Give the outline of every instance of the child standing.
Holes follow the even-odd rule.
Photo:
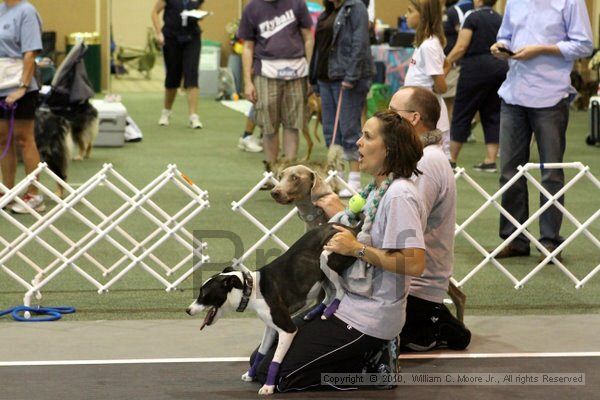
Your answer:
[[[440,0],[410,0],[406,16],[408,27],[416,30],[415,43],[415,48],[405,80],[405,86],[415,86],[424,87],[431,90],[436,94],[441,108],[440,117],[437,123],[437,129],[443,133],[443,149],[448,158],[450,157],[450,126],[447,108],[441,96],[447,89],[444,73],[444,64],[445,60],[444,49],[446,40],[443,32],[442,17],[442,8]]]

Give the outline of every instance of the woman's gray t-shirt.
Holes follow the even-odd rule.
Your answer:
[[[399,334],[405,322],[405,316],[406,298],[410,284],[410,277],[402,274],[396,274],[375,266],[373,273],[373,292],[369,298],[348,292],[341,301],[340,305],[335,315],[340,319],[359,331],[370,336],[386,340],[390,340]],[[426,223],[426,216],[425,209],[415,184],[411,180],[401,178],[394,180],[382,198],[373,223],[371,231],[373,247],[390,250],[394,249],[415,248],[425,249],[423,233]],[[367,201],[373,201],[370,195]]]
[[[19,3],[11,7],[7,7],[5,3],[0,3],[0,57],[17,58],[22,60],[24,52],[42,50],[42,44],[41,40],[42,26],[40,17],[35,8],[24,0]],[[31,81],[27,91],[37,90],[38,86],[35,77]],[[8,89],[0,90],[0,97],[5,97],[15,90],[13,87]]]

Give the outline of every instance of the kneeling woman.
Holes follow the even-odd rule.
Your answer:
[[[385,111],[377,114],[366,122],[361,137],[358,141],[359,165],[362,171],[373,176],[375,180],[362,191],[367,203],[363,211],[366,217],[362,230],[371,238],[370,243],[362,244],[349,232],[343,229],[330,240],[325,249],[344,255],[359,256],[372,266],[372,284],[368,295],[347,290],[335,315],[326,320],[318,318],[300,327],[279,369],[279,376],[275,384],[277,390],[281,392],[322,387],[321,374],[339,372],[353,373],[362,371],[365,361],[365,354],[379,348],[399,334],[404,324],[406,300],[411,276],[420,276],[425,265],[423,231],[426,221],[426,214],[417,190],[410,178],[414,173],[418,174],[417,163],[422,155],[422,145],[412,126],[395,112]],[[337,196],[333,195],[321,204],[329,218],[345,208]],[[256,377],[262,384],[266,382],[269,366],[275,347],[264,356],[259,366]]]

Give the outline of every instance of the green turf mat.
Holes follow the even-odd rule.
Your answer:
[[[139,188],[146,185],[173,163],[199,186],[209,192],[210,208],[200,213],[187,227],[191,230],[227,230],[241,238],[245,249],[257,241],[262,233],[241,215],[231,210],[231,202],[241,199],[263,175],[262,155],[243,152],[235,147],[244,127],[244,116],[210,100],[200,100],[200,116],[206,128],[199,130],[188,129],[184,97],[178,96],[170,127],[159,127],[157,123],[162,103],[162,93],[124,93],[123,102],[144,133],[144,141],[119,148],[94,148],[91,159],[70,164],[69,182],[75,184],[84,182],[101,169],[104,163],[111,163],[117,171]],[[193,290],[209,273],[198,274],[181,285],[182,290],[167,294],[157,281],[139,267],[135,267],[106,294],[99,295],[91,284],[68,268],[43,290],[43,305],[71,305],[79,311],[68,319],[116,319],[185,318],[183,311],[193,299]],[[511,314],[528,313],[551,314],[600,312],[600,273],[580,290],[555,266],[549,264],[521,290],[515,290],[509,280],[489,263],[463,287],[468,297],[466,314]],[[587,113],[573,111],[567,137],[568,144],[565,161],[579,161],[591,167],[591,172],[600,178],[600,148],[587,147],[584,142],[587,131]],[[581,236],[564,251],[564,263],[580,279],[600,263],[600,252],[589,239]],[[565,206],[582,222],[595,212],[600,204],[599,190],[584,179],[568,192]],[[481,161],[484,153],[481,129],[474,131],[478,142],[464,145],[459,163],[489,194],[498,190],[498,175],[474,171],[471,166]],[[497,233],[498,214],[490,208],[466,229],[484,248],[491,249],[500,243]],[[249,211],[270,228],[292,208],[276,205],[266,192],[259,192],[248,205]],[[459,237],[456,244],[455,275],[461,279],[484,258],[463,238]],[[465,221],[485,200],[461,180],[458,185],[458,221]],[[21,303],[25,289],[0,269],[0,309]],[[152,199],[172,213],[189,201],[171,184]],[[214,263],[226,263],[234,257],[232,243],[224,239],[210,239],[207,251]],[[137,213],[125,221],[124,228],[140,242],[157,227]],[[90,194],[89,199],[105,213],[113,212],[122,202],[106,188],[99,187]],[[76,241],[90,230],[73,216],[64,216],[55,226]],[[537,254],[534,250],[530,258],[501,261],[519,280],[537,264]],[[160,258],[171,266],[187,254],[172,238],[156,250]],[[101,241],[88,252],[108,266],[121,257],[107,241]],[[289,244],[302,233],[304,228],[300,220],[295,218],[277,234]],[[25,248],[35,261],[47,265],[56,258],[33,243]],[[17,258],[6,264],[31,280],[32,270]],[[0,217],[0,234],[11,241],[18,232]],[[77,262],[95,278],[105,280],[89,260],[81,259]],[[53,233],[46,232],[42,237],[61,251],[68,249]],[[96,224],[102,220],[79,204],[76,209]],[[530,187],[530,210],[537,210],[538,192]],[[262,251],[275,256],[279,248],[268,240]],[[326,150],[316,143],[313,159],[325,159]],[[565,219],[563,226],[564,237],[575,230],[574,225]],[[592,234],[600,238],[600,219],[589,228]],[[257,260],[251,256],[246,264],[253,269]],[[126,244],[125,237],[114,233],[115,240]],[[33,218],[20,216],[19,221],[31,223]],[[304,154],[305,146],[301,138],[300,155]],[[529,230],[537,236],[537,223]],[[146,260],[150,266],[160,268],[151,260]],[[532,162],[538,160],[533,148]],[[567,171],[567,177],[574,176],[574,171]],[[18,178],[23,176],[21,165]]]

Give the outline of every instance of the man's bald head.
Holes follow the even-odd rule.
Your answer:
[[[406,113],[418,113],[420,117],[415,120],[414,126],[418,129],[420,124],[425,130],[430,131],[435,129],[440,116],[440,105],[438,99],[435,94],[431,91],[422,87],[412,86],[406,86],[399,89],[394,95],[390,103],[390,109],[398,111],[403,117],[407,117]]]

